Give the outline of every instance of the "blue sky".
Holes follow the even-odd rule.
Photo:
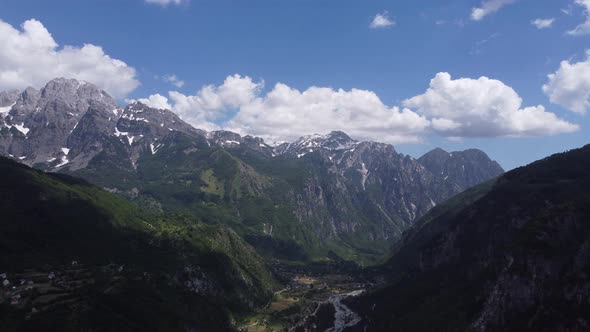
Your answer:
[[[252,121],[269,113],[256,114],[257,105],[272,113],[271,102],[256,104],[250,98],[265,97],[279,82],[302,93],[311,87],[329,87],[346,92],[356,89],[373,92],[387,108],[407,106],[405,99],[423,95],[409,108],[429,121],[456,108],[453,103],[448,110],[432,110],[425,94],[432,79],[440,72],[450,73],[452,80],[466,77],[478,92],[478,78],[485,76],[513,89],[522,100],[521,109],[543,105],[545,113],[552,113],[562,122],[578,126],[577,130],[562,126],[559,131],[550,125],[525,133],[498,127],[480,138],[472,132],[487,128],[486,122],[478,123],[469,134],[462,137],[462,131],[427,130],[416,124],[410,129],[394,123],[367,134],[375,125],[369,115],[355,116],[355,106],[345,112],[351,125],[332,120],[329,115],[310,121],[324,124],[308,127],[319,130],[344,129],[356,137],[393,142],[398,151],[418,156],[436,146],[449,150],[481,148],[508,169],[519,166],[553,153],[589,144],[588,113],[571,110],[571,102],[562,97],[554,103],[542,87],[549,82],[547,75],[558,72],[562,61],[577,64],[587,62],[586,49],[590,49],[590,33],[567,34],[587,19],[583,1],[565,0],[506,0],[358,1],[277,0],[224,1],[192,0],[166,6],[147,3],[143,0],[61,1],[3,0],[0,4],[0,20],[21,31],[23,22],[35,18],[50,33],[60,49],[65,45],[81,47],[85,44],[98,45],[111,58],[120,60],[134,69],[133,79],[139,83],[135,88],[124,88],[118,99],[139,99],[158,94],[167,98],[167,103],[198,127],[200,122],[231,129],[244,125],[246,133],[259,134],[279,121],[258,128]],[[224,94],[223,85],[227,76],[235,74],[251,78],[246,90],[254,93],[254,97]],[[212,106],[193,105],[199,95],[208,84],[213,92],[229,100],[222,103],[223,112]],[[301,98],[285,107],[285,112],[296,113],[294,106],[315,98],[334,98],[334,93],[324,91],[312,98]],[[366,95],[352,96],[342,93],[335,107],[341,107],[347,100],[375,102]],[[289,138],[306,128],[302,119],[303,123],[290,130],[276,131],[276,138]],[[565,78],[580,80],[576,97],[588,95],[587,77],[572,77]],[[380,28],[370,28],[371,22],[380,13],[393,24]],[[477,20],[472,19],[473,8],[492,8],[489,14]],[[539,29],[530,22],[536,19],[554,19],[550,27]],[[185,84],[176,86],[164,79],[168,75],[174,75]],[[177,91],[184,99],[172,98],[168,91]],[[466,121],[472,118],[455,115],[454,122]],[[450,100],[458,103],[469,97],[464,95]],[[398,130],[403,138],[388,133]],[[119,85],[107,82],[105,88]],[[403,116],[400,121],[415,121]]]

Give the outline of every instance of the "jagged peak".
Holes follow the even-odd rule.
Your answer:
[[[223,130],[219,130],[217,131],[212,131],[207,133],[206,138],[217,144],[224,146],[234,146],[242,144],[242,138],[240,134],[231,131]]]
[[[125,107],[125,110],[134,111],[142,111],[147,108],[152,108],[147,105],[143,103],[140,101],[134,101],[130,103]]]
[[[56,91],[61,91],[71,93],[75,93],[82,88],[88,90],[92,90],[107,94],[95,85],[81,80],[59,77],[61,78],[56,78],[48,82],[41,90],[42,95],[44,96],[48,93]]]
[[[178,121],[182,121],[179,116],[171,110],[167,109],[156,108],[148,105],[140,101],[134,101],[126,105],[123,109],[127,113],[138,113],[147,112],[155,114],[163,114],[171,116],[178,119]]]
[[[163,117],[172,122],[184,122],[177,114],[167,109],[160,109],[152,107],[139,101],[134,101],[123,108],[123,113],[122,118],[127,118],[136,116],[140,113],[142,117],[148,117],[154,120],[158,120],[158,118]]]
[[[345,133],[341,131],[333,131],[324,135],[316,134],[303,136],[294,142],[286,146],[282,145],[277,148],[277,153],[294,153],[301,156],[307,153],[315,151],[319,149],[332,150],[332,151],[349,149],[357,145],[359,141],[356,141],[351,138]]]
[[[314,144],[320,144],[323,142],[337,141],[346,142],[357,142],[351,138],[345,133],[341,131],[333,131],[325,135],[317,134],[307,135],[303,136],[292,144],[297,144],[301,142],[314,142]]]
[[[262,144],[266,146],[271,146],[265,142],[263,138],[255,136],[249,135],[245,135],[247,136],[243,136],[243,140],[246,141],[251,141],[255,142],[259,144]]]
[[[96,104],[100,103],[110,107],[118,106],[115,100],[105,91],[93,84],[85,81],[69,78],[62,77],[53,79],[47,83],[39,92],[31,91],[30,96],[23,96],[23,102],[26,98],[33,102],[37,97],[41,103],[40,107],[51,101],[58,100],[78,109],[83,112],[88,104],[92,103]]]

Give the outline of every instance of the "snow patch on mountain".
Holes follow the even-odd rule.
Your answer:
[[[134,140],[134,136],[128,132],[123,132],[119,131],[117,127],[115,127],[115,131],[113,134],[113,135],[118,137],[121,138],[122,136],[127,138],[127,141],[128,145],[132,145]]]
[[[305,155],[320,150],[335,151],[342,151],[354,149],[359,143],[359,142],[352,139],[349,136],[342,132],[334,131],[326,135],[313,134],[304,136],[292,143],[285,143],[275,146],[274,152],[278,155],[281,154],[288,154],[295,155],[299,158]]]
[[[26,136],[30,130],[30,129],[24,126],[24,123],[20,124],[16,124],[12,126],[12,127],[16,129],[20,132],[24,134]]]
[[[161,147],[163,145],[159,144],[156,145],[155,142],[150,144],[150,148],[152,155],[156,154]]]
[[[3,116],[9,112],[16,103],[15,101],[12,105],[4,107],[0,107],[0,115]]]
[[[58,168],[63,166],[69,163],[70,162],[66,156],[64,156],[61,158],[61,162],[59,164],[55,165],[55,168]]]

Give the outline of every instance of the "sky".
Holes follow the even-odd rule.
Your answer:
[[[85,0],[1,0],[0,13],[0,90],[23,89],[28,86],[40,88],[54,76],[87,80],[106,90],[122,104],[137,100],[159,108],[168,108],[196,127],[208,130],[226,129],[262,137],[269,142],[291,141],[302,135],[342,130],[357,139],[393,143],[397,151],[417,157],[437,146],[449,151],[480,148],[508,170],[552,154],[590,144],[590,0],[426,0],[422,1],[298,0]]]

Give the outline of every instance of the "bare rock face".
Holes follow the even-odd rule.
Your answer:
[[[8,107],[7,111],[11,110],[10,109],[16,102],[20,93],[18,90],[13,90],[9,91],[4,91],[0,92],[0,108],[6,108]]]
[[[316,135],[304,136],[295,142],[282,144],[275,148],[275,155],[301,160],[311,166],[316,175],[308,180],[304,191],[297,196],[297,205],[296,214],[299,220],[316,228],[316,233],[322,234],[326,238],[333,238],[343,234],[366,234],[370,240],[387,241],[394,241],[420,217],[441,202],[472,186],[496,177],[503,173],[501,167],[479,150],[471,150],[454,153],[455,157],[445,152],[439,163],[429,162],[433,158],[430,154],[417,160],[397,153],[392,145],[373,142],[357,142],[344,133],[335,131],[325,135]],[[439,168],[431,166],[441,164]],[[322,221],[313,221],[314,217]]]
[[[120,156],[133,164],[144,151],[152,151],[159,140],[174,130],[194,136],[205,134],[185,123],[175,114],[167,110],[156,110],[137,102],[122,109],[111,96],[91,83],[69,79],[59,78],[49,82],[41,91],[29,87],[21,93],[7,92],[0,94],[1,105],[8,105],[0,118],[0,153],[15,158],[28,165],[51,170],[69,169],[76,170],[87,167],[89,162],[105,149],[105,144],[113,144],[113,140],[119,142],[124,153]]]
[[[75,80],[59,78],[51,81],[40,91],[29,88],[22,92],[4,119],[3,131],[0,140],[2,148],[5,154],[11,155],[28,165],[45,164],[61,165],[68,160],[68,152],[71,148],[67,143],[68,138],[91,106],[96,109],[106,110],[118,108],[117,104],[109,95],[92,84]]]

